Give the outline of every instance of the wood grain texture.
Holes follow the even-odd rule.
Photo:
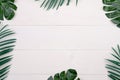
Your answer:
[[[111,47],[116,45],[117,43],[118,45],[120,40],[119,35],[120,33],[118,28],[106,26],[107,27],[95,26],[10,26],[12,29],[16,31],[17,42],[16,47],[14,52],[14,58],[12,62],[12,64],[13,64],[11,69],[10,76],[7,80],[13,80],[18,78],[22,80],[35,80],[42,79],[44,80],[49,77],[44,77],[44,74],[48,76],[54,74],[63,70],[66,70],[70,68],[73,68],[77,70],[82,77],[83,74],[82,80],[89,80],[87,79],[94,80],[98,80],[102,79],[103,80],[107,80],[107,71],[105,68],[105,62],[106,64],[105,58],[110,58]]]
[[[62,50],[57,51],[53,50],[53,51],[48,50],[43,51],[39,50],[38,51],[34,50],[30,50],[28,51],[17,51],[13,52],[18,54],[14,54],[13,64],[12,66],[11,73],[18,74],[23,74],[38,73],[42,75],[45,74],[45,75],[50,74],[48,75],[53,74],[59,71],[60,72],[62,70],[66,70],[70,68],[72,68],[77,69],[80,74],[98,74],[96,75],[103,74],[108,74],[106,73],[105,64],[105,59],[108,55],[108,53],[109,51],[80,51],[60,51]]]
[[[88,26],[69,26],[71,27],[65,26],[58,26],[60,27],[54,26],[55,27],[49,26],[27,26],[29,27],[23,26],[15,26],[17,27],[13,27],[17,34],[16,33],[17,40],[18,38],[16,49],[38,49],[43,50],[50,49],[57,50],[55,49],[67,50],[65,49],[73,50],[77,50],[82,49],[86,50],[90,49],[97,50],[107,50],[111,48],[111,46],[113,46],[117,44],[119,44],[120,39],[119,36],[120,32],[118,28],[106,26],[104,27],[98,26],[94,27]]]

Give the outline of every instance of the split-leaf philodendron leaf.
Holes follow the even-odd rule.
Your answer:
[[[0,20],[4,20],[4,18],[8,20],[10,20],[15,16],[15,12],[13,11],[17,10],[17,6],[14,4],[15,0],[0,0]]]
[[[105,11],[107,12],[105,13],[108,18],[112,20],[111,21],[119,27],[120,27],[120,0],[103,0],[103,4],[105,4],[105,6],[103,8],[104,12]]]
[[[108,59],[106,60],[110,63],[106,64],[106,68],[108,69],[108,74],[109,72],[108,76],[112,79],[110,80],[120,80],[120,48],[118,44],[117,49],[113,48],[112,48],[114,53],[112,53],[112,57],[113,55],[114,59]]]
[[[9,29],[5,28],[8,26],[5,25],[4,27],[0,26],[0,80],[5,80],[7,78],[10,67],[10,63],[9,62],[11,61],[12,57],[13,56],[9,53],[12,51],[13,51],[14,44],[12,44],[16,42],[16,39],[11,38],[9,37],[15,33]]]
[[[70,3],[71,1],[72,3],[72,0],[47,0],[43,0],[43,1],[40,7],[46,8],[47,10],[56,8],[57,9],[63,5],[64,3],[68,6]],[[76,6],[78,2],[78,1],[79,0],[73,0],[74,1],[76,1]],[[40,0],[36,0],[38,1]]]
[[[67,72],[63,71],[60,73],[56,73],[53,78],[51,75],[48,79],[49,80],[80,80],[80,78],[77,78],[77,74],[76,70],[72,69],[68,69],[70,70],[67,70]]]

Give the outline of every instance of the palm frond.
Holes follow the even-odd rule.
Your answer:
[[[118,44],[117,49],[113,48],[112,49],[114,53],[112,55],[114,58],[114,60],[108,59],[106,60],[110,63],[108,64],[106,64],[106,68],[108,69],[108,74],[109,72],[108,76],[112,79],[110,80],[120,80],[120,48]]]
[[[46,8],[47,10],[56,8],[56,10],[64,4],[66,4],[68,6],[72,0],[44,0],[41,5],[40,7]],[[78,1],[79,0],[76,0],[76,6],[78,2]]]
[[[10,67],[10,66],[9,62],[12,60],[12,56],[13,55],[9,54],[12,50],[13,52],[13,50],[14,45],[12,44],[16,42],[16,39],[13,39],[9,38],[10,36],[14,34],[14,32],[9,29],[7,29],[7,25],[6,25],[2,27],[1,26],[0,33],[0,80],[5,80],[7,78]]]
[[[67,72],[63,71],[60,73],[56,73],[53,78],[51,75],[48,79],[49,80],[80,80],[80,78],[77,78],[77,74],[76,70],[72,69],[68,69]]]
[[[119,28],[120,26],[120,0],[103,0],[103,4],[105,4],[105,6],[103,8],[104,11],[106,11],[106,14],[105,14],[110,20],[111,18],[111,20],[115,25],[116,23]]]

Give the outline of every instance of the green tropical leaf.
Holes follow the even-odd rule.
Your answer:
[[[103,4],[105,4],[105,7],[104,5],[103,9],[106,13],[105,14],[110,20],[111,18],[111,21],[119,27],[120,27],[120,0],[103,0]]]
[[[15,0],[0,0],[0,20],[4,20],[5,17],[7,20],[11,20],[15,15],[15,12],[13,11],[17,10],[17,6],[14,4]]]
[[[106,60],[110,63],[106,64],[106,68],[108,69],[108,75],[111,79],[112,80],[120,80],[120,48],[118,44],[117,49],[113,48],[112,49],[114,53],[112,53],[112,55],[114,58],[114,60],[108,59]]]
[[[74,80],[77,76],[77,72],[75,70],[71,69],[69,69],[66,74],[68,80]]]
[[[60,74],[60,79],[62,80],[66,80],[66,75],[65,71],[62,71]]]
[[[42,2],[40,7],[46,8],[47,10],[56,8],[56,10],[64,4],[66,4],[68,6],[70,4],[71,0],[43,0],[43,2]],[[78,0],[74,0],[76,1],[76,6],[78,4]],[[40,0],[36,0],[38,1]]]
[[[76,70],[72,69],[68,69],[67,72],[63,71],[60,73],[56,73],[53,78],[51,75],[48,79],[49,80],[80,80],[80,78],[77,78],[77,74]]]
[[[4,26],[2,27],[1,25],[0,30],[0,80],[5,80],[7,78],[10,67],[10,64],[9,63],[12,59],[12,55],[8,53],[11,53],[9,52],[13,51],[14,44],[12,44],[16,42],[16,39],[13,39],[9,38],[10,36],[14,34],[14,32],[9,29],[7,29],[7,25]]]
[[[49,80],[53,80],[53,77],[51,76],[47,79]]]

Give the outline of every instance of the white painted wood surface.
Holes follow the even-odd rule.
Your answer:
[[[4,22],[9,24],[11,29],[13,29],[16,33],[15,37],[17,38],[17,41],[15,49],[13,52],[14,56],[12,63],[13,64],[8,78],[7,80],[46,80],[49,76],[54,74],[63,70],[66,70],[70,68],[73,68],[77,70],[80,78],[82,79],[80,80],[110,80],[107,76],[107,71],[105,68],[105,62],[106,64],[105,58],[110,58],[111,47],[116,45],[120,43],[120,37],[119,39],[120,29],[118,28],[113,24],[106,18],[102,9],[102,0],[79,0],[79,3],[77,7],[74,5],[74,1],[69,7],[64,6],[60,8],[60,9],[56,11],[56,10],[45,11],[45,10],[39,8],[40,3],[33,1],[35,0],[17,0],[16,3],[18,5],[18,9],[15,18],[11,21],[6,21]]]

